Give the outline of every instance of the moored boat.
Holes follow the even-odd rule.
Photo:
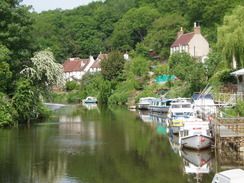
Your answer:
[[[232,170],[227,170],[222,172],[216,173],[212,181],[212,183],[243,183],[244,181],[244,171],[241,169],[230,169]]]
[[[94,97],[92,97],[88,96],[87,98],[82,100],[83,105],[84,104],[93,103],[97,103],[97,99]]]
[[[211,146],[212,142],[212,138],[210,132],[209,123],[210,122],[197,119],[195,120],[197,121],[190,121],[184,122],[183,130],[179,133],[179,137],[181,146],[184,147],[199,150],[204,149]]]
[[[153,97],[143,97],[145,98],[140,98],[138,105],[137,103],[137,108],[141,110],[148,110],[148,108],[150,104],[153,99],[157,99]]]
[[[177,102],[172,102],[167,115],[167,121],[168,126],[170,129],[170,133],[177,134],[182,130],[183,126],[185,121],[190,121],[193,119],[195,119],[194,111],[190,102],[185,100],[183,101],[179,101],[177,98]]]
[[[153,99],[149,105],[148,109],[153,112],[168,112],[168,111],[170,107],[171,102],[175,101],[175,99]]]

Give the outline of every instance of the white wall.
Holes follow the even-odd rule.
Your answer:
[[[189,46],[189,52],[191,56],[196,57],[200,57],[208,55],[209,51],[209,45],[205,38],[200,34],[195,34],[191,40],[190,39]]]

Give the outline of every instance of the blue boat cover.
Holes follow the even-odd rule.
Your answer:
[[[195,99],[201,98],[212,99],[212,98],[211,94],[202,95],[198,94],[194,94],[193,96],[193,100],[197,100]]]

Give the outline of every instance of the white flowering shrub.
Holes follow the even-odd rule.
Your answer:
[[[22,74],[26,77],[30,78],[36,81],[50,85],[51,84],[58,84],[56,85],[62,84],[64,83],[63,70],[63,66],[60,64],[55,62],[55,60],[54,56],[52,52],[48,50],[44,50],[44,51],[37,52],[35,53],[33,58],[31,58],[32,65],[31,67],[27,67],[21,71],[21,75]]]

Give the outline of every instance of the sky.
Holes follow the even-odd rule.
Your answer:
[[[59,8],[60,8],[64,10],[68,9],[72,9],[79,6],[86,5],[93,1],[98,1],[96,0],[22,0],[24,1],[20,4],[31,5],[32,5],[35,12],[39,13],[43,11],[52,10]]]

